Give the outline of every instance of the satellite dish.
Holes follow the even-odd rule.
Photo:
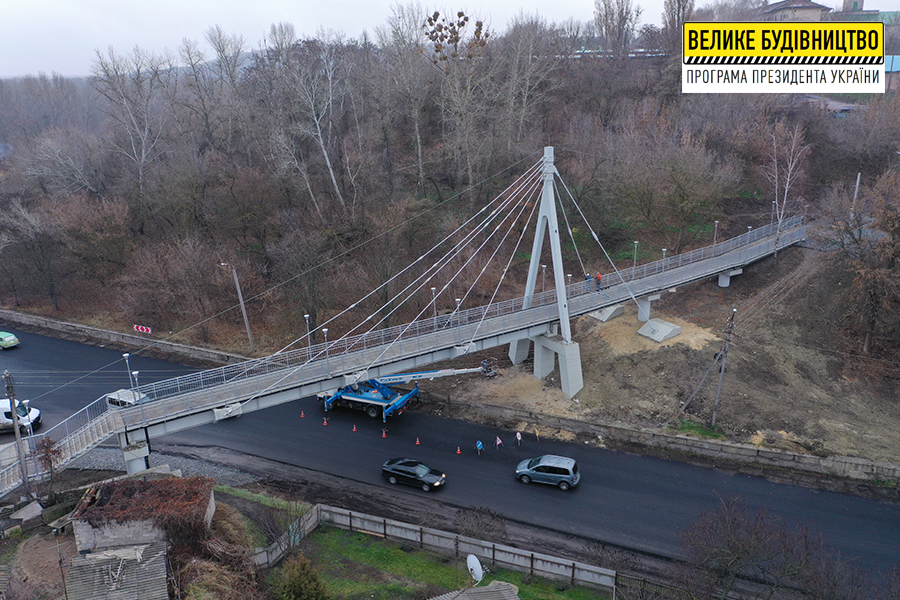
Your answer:
[[[478,584],[482,580],[484,573],[482,566],[478,558],[472,554],[467,555],[467,564],[468,570],[474,584]]]

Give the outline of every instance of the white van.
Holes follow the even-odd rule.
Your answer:
[[[150,400],[149,396],[138,391],[126,389],[121,389],[104,396],[109,407],[114,408],[127,408]]]
[[[29,400],[16,401],[18,419],[20,431],[23,435],[29,435],[29,428],[32,432],[40,427],[42,421],[40,410],[29,406]],[[0,399],[0,431],[13,431],[13,420],[10,406],[12,405],[7,397]]]

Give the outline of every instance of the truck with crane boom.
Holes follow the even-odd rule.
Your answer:
[[[480,367],[463,369],[448,369],[390,375],[368,379],[366,372],[345,376],[346,385],[334,391],[319,394],[326,412],[335,407],[346,407],[365,411],[371,419],[380,416],[384,422],[391,414],[402,414],[412,401],[419,398],[418,380],[474,373],[481,373],[486,377],[492,377],[498,373],[494,367],[495,359],[483,360]],[[388,386],[415,382],[415,388],[410,391],[392,389]]]

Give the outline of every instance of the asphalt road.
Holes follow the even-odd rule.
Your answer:
[[[518,447],[514,433],[411,411],[389,419],[385,426],[361,412],[344,409],[332,410],[325,426],[320,403],[311,398],[161,438],[164,444],[217,446],[385,488],[390,487],[380,476],[380,464],[389,457],[406,456],[422,460],[447,473],[447,487],[431,494],[459,506],[486,506],[516,520],[664,556],[678,556],[678,535],[704,511],[714,510],[722,500],[737,496],[751,507],[764,509],[794,525],[807,525],[845,556],[877,571],[900,564],[900,505],[770,482],[764,479],[582,445],[526,436]],[[128,386],[127,371],[120,352],[22,333],[20,347],[0,353],[0,367],[14,374],[19,398],[28,397],[44,414],[47,428],[108,391]],[[538,484],[521,485],[512,475],[519,460],[545,453],[568,455],[579,461],[583,482],[570,492]],[[142,383],[191,371],[188,367],[141,357],[131,357],[131,369],[139,370]],[[427,496],[421,489],[400,487],[394,493]],[[479,454],[474,447],[479,439],[486,449]],[[498,435],[504,443],[498,450],[493,443]]]

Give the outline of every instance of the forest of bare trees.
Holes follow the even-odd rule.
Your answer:
[[[499,192],[549,145],[556,147],[557,167],[615,259],[630,259],[631,239],[642,239],[640,258],[655,259],[661,247],[677,253],[711,240],[713,220],[720,221],[719,233],[769,221],[773,201],[782,215],[805,213],[848,224],[848,185],[861,173],[854,216],[891,232],[878,243],[840,243],[847,267],[859,273],[857,297],[869,302],[870,310],[852,315],[850,329],[873,352],[896,347],[898,286],[896,218],[900,102],[895,94],[866,100],[867,107],[840,119],[801,96],[680,95],[680,66],[670,28],[690,17],[693,3],[666,0],[668,28],[655,37],[658,51],[634,56],[627,53],[638,23],[614,12],[634,10],[630,3],[599,1],[596,24],[554,23],[522,13],[503,31],[490,30],[475,14],[429,12],[415,4],[397,5],[371,38],[350,39],[330,31],[300,39],[290,23],[277,23],[258,46],[216,27],[170,51],[108,49],[97,53],[89,79],[67,79],[51,73],[0,82],[0,304],[125,329],[138,322],[162,332],[193,328],[181,339],[215,343],[218,329],[241,331],[229,265],[236,267],[262,353],[304,334],[307,314],[313,327],[375,289]],[[614,51],[600,53],[596,27],[607,23]],[[383,297],[347,313],[348,323],[377,309]],[[586,248],[588,263],[602,264],[596,249]]]

